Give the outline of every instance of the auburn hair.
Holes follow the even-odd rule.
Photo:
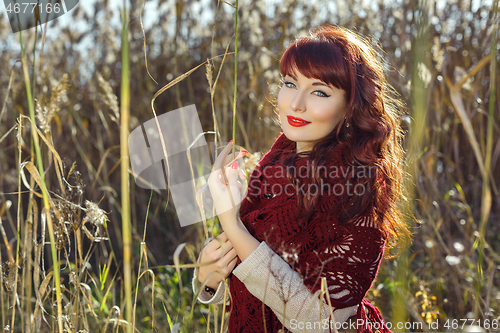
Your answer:
[[[288,74],[293,74],[297,70],[308,78],[315,78],[345,91],[347,106],[344,120],[340,121],[330,134],[315,143],[312,150],[288,156],[283,162],[288,170],[298,156],[309,158],[311,165],[318,167],[324,163],[324,155],[337,144],[344,143],[347,148],[346,161],[354,167],[375,167],[377,171],[373,176],[357,179],[357,183],[363,184],[367,190],[363,196],[345,197],[338,203],[339,220],[341,224],[352,222],[368,209],[373,209],[375,222],[387,239],[386,246],[389,250],[397,248],[396,255],[402,252],[411,242],[411,235],[402,215],[400,204],[406,201],[403,184],[405,174],[403,170],[404,149],[401,144],[405,134],[400,125],[400,117],[407,111],[398,94],[388,82],[384,74],[385,64],[379,47],[374,45],[363,36],[348,29],[331,25],[318,27],[306,36],[298,37],[285,51],[280,60],[280,72],[283,78]],[[302,196],[298,190],[299,211],[303,221],[307,221],[314,214],[320,194]],[[320,181],[319,174],[312,172],[311,181],[317,185]],[[293,175],[287,172],[288,179],[293,183]]]

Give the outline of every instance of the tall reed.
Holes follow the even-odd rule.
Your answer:
[[[411,77],[411,123],[407,156],[408,160],[405,171],[409,174],[410,178],[405,181],[405,188],[408,194],[408,198],[411,204],[416,197],[416,190],[414,183],[418,176],[418,157],[422,152],[426,135],[425,126],[427,120],[429,91],[428,87],[429,83],[426,74],[430,65],[430,59],[428,55],[429,21],[429,0],[418,0],[414,9],[416,22],[416,32],[411,49],[411,64],[412,68]],[[392,300],[393,322],[398,323],[406,322],[408,316],[407,303],[407,294],[410,289],[409,284],[409,273],[410,269],[409,262],[409,253],[411,247],[403,252],[399,257],[395,259],[395,268]],[[413,204],[402,207],[408,222],[413,221],[410,217]],[[394,331],[404,332],[403,330],[396,327]]]
[[[126,304],[125,318],[127,322],[127,333],[133,333],[133,320],[132,316],[133,312],[132,301],[132,278],[133,274],[132,257],[132,241],[131,228],[130,205],[130,187],[128,138],[129,134],[130,108],[130,86],[128,25],[129,25],[129,12],[127,8],[127,1],[123,0],[122,21],[121,50],[121,72],[120,135],[121,176],[121,206],[123,253],[123,263],[125,296]]]
[[[43,198],[43,205],[44,207],[42,213],[46,218],[49,234],[54,275],[54,283],[56,287],[57,313],[57,317],[58,329],[60,333],[63,333],[62,314],[62,303],[60,279],[60,272],[57,252],[55,245],[54,229],[50,211],[51,210],[48,193],[45,181],[44,170],[40,148],[39,141],[38,132],[35,119],[34,108],[34,102],[31,91],[30,82],[30,78],[28,68],[28,64],[23,43],[22,32],[20,31],[19,33],[22,56],[23,71],[31,123],[31,132],[34,145],[40,182]],[[18,295],[14,295],[14,303],[16,300]],[[18,265],[16,261],[16,268]],[[33,51],[35,53],[35,47]]]
[[[400,308],[402,321],[419,322],[447,318],[493,318],[499,311],[498,239],[494,231],[500,195],[495,181],[500,177],[500,152],[498,108],[499,81],[497,59],[498,0],[483,2],[471,8],[470,1],[448,2],[424,10],[434,11],[425,42],[417,44],[419,8],[414,1],[387,5],[365,18],[356,15],[359,8],[369,12],[360,2],[350,2],[344,13],[326,8],[318,14],[313,1],[301,0],[288,7],[256,0],[236,14],[218,6],[228,5],[236,10],[235,1],[216,1],[218,10],[212,23],[192,14],[201,1],[176,0],[180,13],[168,10],[162,1],[148,0],[145,9],[158,3],[159,24],[143,28],[148,43],[137,38],[127,26],[108,24],[113,10],[101,2],[95,2],[99,20],[83,15],[83,2],[73,19],[90,21],[89,30],[61,29],[53,40],[50,33],[44,50],[42,37],[23,31],[24,57],[11,46],[18,46],[3,16],[0,20],[0,211],[2,271],[0,296],[2,328],[17,332],[77,331],[100,332],[124,332],[135,324],[134,332],[167,331],[191,332],[220,331],[222,306],[191,304],[192,295],[189,286],[193,265],[158,266],[169,262],[179,241],[187,252],[190,244],[198,244],[220,231],[216,218],[205,224],[206,228],[180,228],[168,199],[129,184],[130,233],[142,234],[144,215],[155,232],[148,232],[139,251],[130,253],[130,289],[124,287],[125,271],[120,199],[122,156],[120,148],[118,97],[121,79],[120,38],[126,28],[130,38],[122,46],[128,49],[130,68],[129,102],[137,106],[128,119],[131,127],[151,118],[150,96],[157,88],[147,74],[147,65],[159,83],[169,83],[154,98],[174,85],[180,85],[156,100],[156,110],[171,110],[183,105],[196,103],[202,125],[215,128],[217,138],[244,139],[249,151],[267,150],[279,128],[273,116],[270,100],[279,87],[278,58],[291,37],[302,34],[326,13],[343,26],[356,27],[364,34],[379,38],[392,69],[387,72],[389,80],[411,107],[411,131],[405,142],[409,147],[421,132],[423,139],[408,154],[408,171],[413,176],[407,184],[412,213],[423,223],[415,230],[414,245],[405,262],[383,261],[377,280],[368,295],[387,320],[395,323]],[[38,110],[49,104],[50,90],[67,73],[69,94],[50,122],[41,119]],[[430,80],[427,95],[415,92],[420,74],[412,72],[419,47],[433,57],[422,69]],[[87,200],[100,203],[102,214],[109,214],[109,231],[102,219],[79,216],[91,211],[81,204]],[[208,57],[213,71],[209,103],[204,84],[205,73],[197,70]],[[58,155],[71,169],[62,180],[64,189],[57,185],[53,166],[60,176]],[[226,65],[236,30],[237,74]],[[48,198],[52,228],[49,232],[43,194]],[[127,290],[132,292],[132,316],[126,315]],[[183,68],[192,69],[178,77],[172,61],[177,57],[180,75]],[[49,33],[57,30],[59,20],[48,24]],[[419,119],[422,103],[428,111],[425,120]],[[93,38],[93,48],[84,52],[88,38]],[[234,120],[246,128],[235,134]],[[177,36],[173,39],[173,21],[177,18]],[[36,113],[28,121],[30,101]],[[96,228],[103,225],[109,242]],[[214,56],[227,50],[220,62]],[[135,10],[129,1],[127,15]],[[184,253],[173,262],[182,263]],[[414,110],[411,100],[421,104]],[[35,149],[35,135],[41,148]],[[30,90],[27,100],[26,76]],[[23,57],[20,67],[14,62]],[[258,161],[258,152],[250,157]],[[58,196],[66,188],[66,197]],[[206,32],[213,29],[211,40]]]
[[[498,25],[499,16],[498,13],[499,0],[493,2],[493,11],[494,23],[491,28],[492,34],[492,41],[490,51],[490,64],[489,105],[488,119],[487,122],[486,145],[484,161],[485,170],[482,176],[481,211],[481,216],[479,230],[479,237],[478,256],[477,269],[478,273],[476,283],[476,292],[474,312],[476,318],[478,318],[482,288],[484,284],[483,263],[485,244],[485,233],[492,206],[492,197],[490,184],[491,170],[491,164],[493,149],[493,129],[495,117],[496,76],[497,60],[497,47]],[[489,311],[489,306],[486,310]]]
[[[238,51],[238,0],[236,0],[234,8],[235,8],[235,28],[234,26],[235,32],[235,41],[234,64],[234,85],[233,108],[233,115],[232,138],[233,142],[232,151],[232,155],[233,161],[235,156],[235,150],[236,128],[236,114],[237,92],[237,80],[238,66],[237,68],[238,63],[237,59]]]
[[[132,277],[133,273],[132,258],[132,235],[130,223],[130,186],[129,163],[128,138],[129,134],[130,110],[130,81],[129,58],[129,37],[128,39],[129,12],[127,8],[127,1],[123,0],[122,19],[122,30],[121,47],[122,51],[121,66],[121,84],[120,107],[120,137],[121,181],[121,208],[122,230],[123,254],[123,273],[125,293],[125,319],[127,322],[127,333],[133,333],[132,302]]]

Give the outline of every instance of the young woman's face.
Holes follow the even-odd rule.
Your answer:
[[[347,102],[345,96],[345,91],[313,78],[309,79],[302,75],[299,71],[295,71],[295,73],[286,75],[278,97],[278,104],[280,119],[283,131],[287,138],[297,143],[296,147],[297,153],[312,149],[314,143],[331,133],[337,124],[342,121],[345,114]],[[294,119],[306,122],[294,122]]]

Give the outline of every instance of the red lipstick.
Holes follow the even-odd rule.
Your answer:
[[[296,117],[291,116],[287,116],[288,122],[291,126],[298,127],[304,126],[311,123],[303,119]]]

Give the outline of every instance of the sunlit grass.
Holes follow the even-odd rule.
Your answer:
[[[132,332],[207,332],[221,332],[227,325],[227,307],[197,304],[190,285],[196,259],[205,239],[222,231],[213,218],[188,228],[179,228],[169,193],[165,195],[131,186],[127,144],[129,128],[183,105],[196,103],[204,129],[216,141],[244,142],[254,164],[260,152],[266,152],[279,131],[269,102],[276,93],[278,59],[288,40],[301,33],[292,16],[297,7],[277,8],[275,18],[268,15],[274,9],[259,2],[238,9],[238,2],[218,2],[213,22],[204,27],[188,3],[177,2],[161,19],[154,29],[142,30],[137,17],[126,18],[139,12],[124,1],[122,26],[112,27],[107,16],[112,10],[97,2],[100,21],[87,18],[94,31],[81,33],[71,28],[60,32],[58,40],[45,44],[45,34],[53,28],[49,23],[42,31],[28,30],[13,37],[4,35],[8,27],[3,17],[0,21],[0,40],[9,39],[0,55],[0,219],[2,267],[0,301],[3,328],[18,332]],[[427,323],[438,318],[493,318],[500,311],[497,267],[500,263],[497,250],[500,239],[491,231],[497,218],[499,192],[494,181],[499,178],[498,84],[497,7],[483,7],[477,12],[457,7],[471,31],[471,37],[463,29],[461,41],[441,35],[432,23],[421,43],[408,44],[417,22],[406,14],[415,10],[412,3],[403,8],[386,7],[369,20],[355,19],[359,4],[353,2],[338,21],[346,26],[355,25],[368,34],[384,31],[380,38],[393,70],[388,73],[390,80],[411,106],[410,132],[406,142],[412,177],[406,184],[412,200],[409,208],[421,222],[412,251],[400,259],[397,270],[391,260],[383,264],[378,278],[368,296],[381,308],[385,319]],[[304,5],[303,28],[319,20],[311,2],[298,2]],[[429,81],[426,88],[409,59],[426,63]],[[169,23],[181,19],[174,49]],[[444,23],[454,11],[448,7],[441,13],[433,13]],[[85,39],[90,38],[93,47],[82,54]],[[174,75],[174,57],[180,74]],[[205,37],[193,38],[206,30]],[[81,12],[73,19],[83,20]],[[486,26],[473,23],[486,20]]]

